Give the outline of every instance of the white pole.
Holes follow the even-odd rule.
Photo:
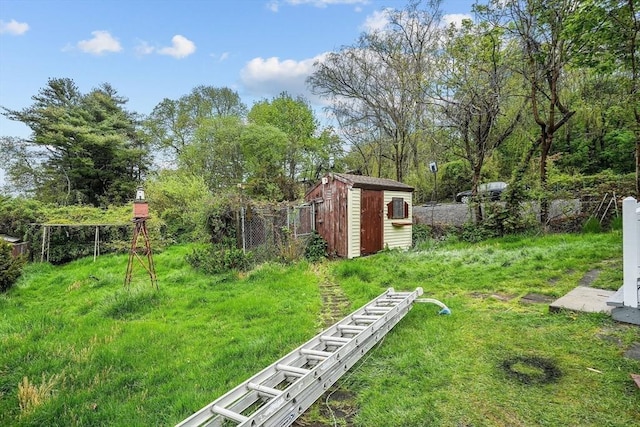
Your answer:
[[[47,230],[47,226],[43,226],[42,231],[42,239],[41,258],[41,262],[44,262],[45,253],[46,241]]]
[[[640,277],[640,206],[636,200],[631,197],[626,197],[623,202],[623,302],[624,306],[638,308],[638,281]]]
[[[94,248],[94,256],[93,260],[95,263],[98,254],[99,240],[99,228],[97,225],[95,229]]]

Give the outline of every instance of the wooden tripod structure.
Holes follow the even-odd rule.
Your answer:
[[[128,288],[131,282],[134,262],[134,258],[137,259],[149,274],[152,286],[158,289],[157,281],[150,242],[148,231],[146,225],[146,217],[137,217],[133,219],[135,225],[126,274],[124,286]],[[143,249],[146,256],[146,262],[138,252],[138,241],[141,236],[144,240],[144,245]]]

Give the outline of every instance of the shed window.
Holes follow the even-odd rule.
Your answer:
[[[399,197],[393,197],[391,202],[387,203],[387,214],[389,219],[403,219],[408,218],[409,214],[408,209],[408,203],[405,202],[403,198]]]

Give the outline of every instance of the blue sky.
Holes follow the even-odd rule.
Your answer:
[[[249,108],[257,100],[273,97],[286,90],[293,95],[302,95],[314,102],[304,85],[305,78],[310,74],[314,60],[323,54],[354,43],[361,32],[371,26],[379,25],[384,7],[403,8],[407,2],[403,0],[159,0],[0,0],[0,105],[10,109],[21,109],[32,105],[31,97],[47,84],[47,78],[72,78],[83,94],[105,82],[109,83],[123,96],[128,98],[127,110],[148,114],[164,98],[176,99],[200,85],[231,88],[237,91]],[[459,20],[462,14],[469,14],[473,0],[443,1],[442,8],[448,19]],[[0,118],[0,136],[27,136],[31,133],[26,126]]]

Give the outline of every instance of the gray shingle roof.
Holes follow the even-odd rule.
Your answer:
[[[368,176],[339,173],[334,173],[333,176],[338,179],[351,185],[355,188],[388,190],[407,191],[412,192],[414,188],[406,184],[391,179],[383,178],[377,178]]]

